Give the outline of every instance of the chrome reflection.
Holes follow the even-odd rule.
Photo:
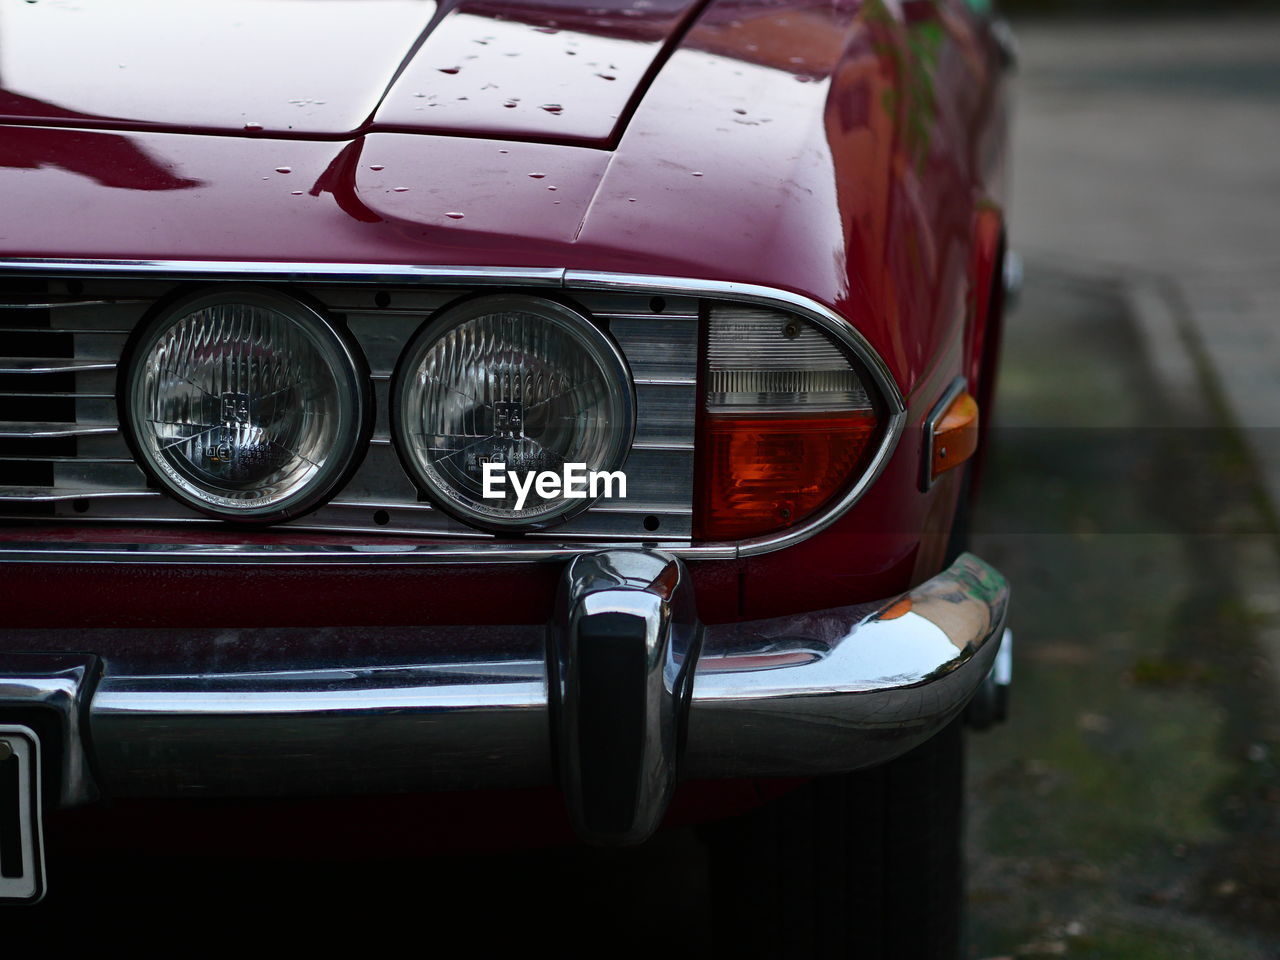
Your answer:
[[[575,827],[582,837],[600,843],[639,843],[658,828],[675,786],[700,635],[690,574],[677,557],[649,550],[614,550],[580,556],[569,565],[561,581],[555,621],[549,636],[549,672],[559,776]]]
[[[98,792],[91,773],[83,727],[85,716],[82,709],[98,669],[97,657],[74,654],[5,653],[0,653],[0,708],[7,717],[27,718],[34,714],[54,720],[52,728],[61,742],[54,752],[58,765],[56,802],[62,806],[73,806],[94,799]]]
[[[946,571],[899,598],[868,613],[865,607],[851,607],[802,616],[708,628],[696,676],[687,763],[690,775],[729,776],[819,774],[854,769],[880,761],[922,742],[957,715],[990,671],[998,649],[1008,606],[1009,586],[1001,574],[972,554],[964,554]]]

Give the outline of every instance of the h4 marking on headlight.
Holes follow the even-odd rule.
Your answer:
[[[517,439],[523,437],[524,415],[523,403],[519,401],[501,401],[493,403],[493,434],[499,437]]]
[[[222,417],[225,424],[250,423],[249,398],[247,394],[229,392],[221,394]]]

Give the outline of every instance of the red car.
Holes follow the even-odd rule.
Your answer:
[[[960,718],[993,719],[1009,588],[996,570],[958,549],[990,411],[1001,320],[1008,40],[983,3],[955,0],[558,0],[122,2],[0,4],[0,584],[1,898],[30,901],[43,892],[41,825],[57,827],[55,810],[105,799],[415,794],[426,810],[448,792],[558,786],[577,834],[598,844],[640,843],[666,822],[726,817],[706,830],[726,928],[756,944],[859,948],[863,957],[943,956],[955,948],[959,908]]]

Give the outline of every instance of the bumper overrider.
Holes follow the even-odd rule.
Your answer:
[[[565,567],[551,628],[423,628],[422,657],[264,668],[223,658],[207,669],[159,673],[111,655],[40,653],[14,632],[0,658],[0,722],[23,724],[39,735],[47,804],[69,806],[108,797],[245,796],[518,787],[559,782],[579,833],[598,843],[641,841],[658,827],[677,779],[816,775],[849,771],[887,761],[924,741],[957,716],[980,689],[992,683],[1006,619],[1009,586],[997,571],[970,553],[906,594],[885,602],[726,625],[699,624],[689,573],[681,559],[652,549],[618,549],[580,555]],[[504,649],[474,641],[487,630],[509,640]]]

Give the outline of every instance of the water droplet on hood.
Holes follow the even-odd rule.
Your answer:
[[[545,104],[540,108],[551,114],[557,115],[563,112],[563,107],[558,104]]]
[[[545,173],[537,172],[532,172],[527,175],[533,179],[541,179],[545,177]]]
[[[243,127],[244,130],[248,132],[255,132],[262,131],[264,128],[262,124],[257,122],[246,122]]]
[[[595,74],[600,78],[609,81],[613,81],[617,78],[613,75],[601,73]]]
[[[462,68],[459,66],[452,66],[454,67],[438,68],[439,72],[451,75],[455,75],[459,73]]]
[[[380,164],[371,164],[369,167],[370,170],[375,171],[380,171],[384,169],[384,165]]]
[[[287,166],[282,166],[275,168],[277,173],[288,174],[292,172],[292,168]]]
[[[403,186],[398,186],[393,188],[393,192],[408,192],[410,188]]]
[[[464,218],[464,214],[461,212],[447,212],[443,215],[451,219],[459,220]]]
[[[704,174],[700,171],[691,171],[691,175],[695,177],[702,177]]]

